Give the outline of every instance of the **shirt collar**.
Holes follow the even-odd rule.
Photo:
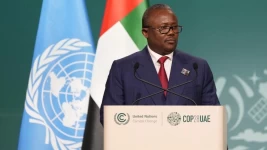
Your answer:
[[[148,50],[152,59],[154,63],[158,61],[158,60],[163,56],[159,54],[150,49],[149,45],[147,45]],[[172,61],[173,57],[173,52],[167,55],[163,55],[166,56],[167,56],[170,61]]]

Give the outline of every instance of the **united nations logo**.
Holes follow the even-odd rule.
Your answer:
[[[30,76],[26,100],[25,110],[30,116],[29,122],[43,125],[46,129],[45,144],[51,143],[53,149],[77,149],[81,148],[84,129],[87,113],[88,104],[89,100],[92,70],[94,55],[94,53],[90,53],[86,47],[90,47],[91,45],[78,39],[65,39],[55,44],[50,46],[41,54],[34,61]]]
[[[130,121],[130,117],[128,113],[127,114],[125,113],[116,113],[114,116],[114,121],[119,125],[125,125]]]
[[[167,117],[167,120],[171,125],[176,126],[180,123],[181,119],[181,118],[180,114],[176,112],[174,112],[170,113]]]

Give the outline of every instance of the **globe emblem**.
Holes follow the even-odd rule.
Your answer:
[[[73,138],[77,138],[82,139],[84,131],[84,127],[86,122],[87,111],[90,93],[90,89],[91,81],[88,79],[91,79],[92,73],[93,62],[90,61],[94,59],[94,53],[76,52],[61,58],[48,69],[47,74],[44,79],[42,90],[41,98],[43,110],[52,130],[56,133],[60,133],[66,136]]]
[[[181,121],[181,115],[179,113],[175,112],[171,112],[167,117],[167,121],[173,126],[177,126]]]

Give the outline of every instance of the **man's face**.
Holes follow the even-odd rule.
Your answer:
[[[153,10],[149,16],[148,20],[150,28],[143,28],[142,32],[143,34],[147,39],[149,47],[154,51],[159,54],[164,55],[168,54],[174,51],[177,45],[178,39],[178,34],[180,33],[175,33],[171,28],[168,33],[162,34],[159,30],[165,29],[171,26],[175,26],[176,27],[178,26],[178,22],[176,17],[173,12],[167,9],[156,9],[158,10]]]

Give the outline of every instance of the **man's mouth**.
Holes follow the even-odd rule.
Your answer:
[[[171,44],[173,44],[177,41],[174,39],[168,39],[166,40],[165,41],[165,42]]]

